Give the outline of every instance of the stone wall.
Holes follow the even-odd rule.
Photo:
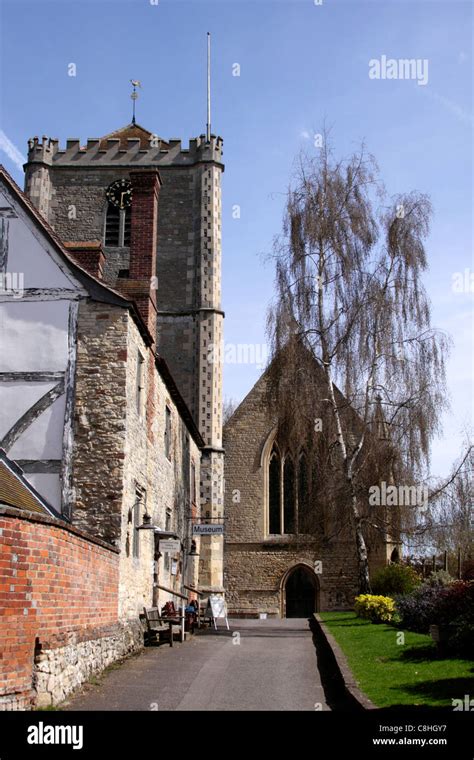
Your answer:
[[[74,690],[94,675],[99,673],[112,663],[142,649],[144,632],[141,622],[137,620],[136,622],[118,623],[111,630],[104,629],[104,635],[97,639],[80,640],[65,646],[54,649],[38,650],[35,656],[33,679],[33,688],[37,695],[35,706],[43,707],[60,703]]]
[[[200,476],[200,451],[192,436],[188,432],[162,378],[155,368],[153,353],[144,351],[143,341],[134,322],[130,320],[128,324],[128,355],[126,375],[127,421],[123,475],[124,488],[122,518],[122,550],[120,562],[120,618],[132,617],[141,612],[144,605],[150,606],[152,598],[152,586],[153,538],[150,531],[140,531],[140,558],[133,557],[132,523],[129,518],[136,496],[137,486],[146,491],[146,508],[154,524],[163,530],[167,528],[177,533],[184,543],[184,554],[176,558],[180,572],[175,575],[171,573],[172,564],[160,556],[156,570],[159,584],[181,591],[181,580],[184,572],[183,559],[190,549],[191,511],[190,476],[191,463],[194,463],[197,483]],[[138,413],[136,401],[137,360],[139,351],[145,359],[144,374],[148,379],[146,412]],[[166,408],[171,412],[170,459],[165,454]],[[160,605],[169,599],[166,592],[159,592]],[[186,579],[197,583],[195,576]]]
[[[267,534],[266,505],[266,480],[265,475],[275,422],[269,415],[265,400],[266,387],[264,374],[238,408],[224,428],[225,468],[225,503],[226,525],[224,560],[224,577],[230,613],[257,616],[261,611],[274,616],[284,615],[285,583],[289,573],[300,564],[308,568],[317,587],[318,607],[322,610],[351,608],[358,586],[358,574],[354,539],[347,528],[329,539],[328,533],[318,536],[273,536]],[[384,541],[380,538],[380,545],[374,544],[370,549],[377,563],[383,555]]]
[[[185,553],[178,558],[178,574],[171,575],[172,563],[161,556],[155,569],[160,584],[181,591],[183,560],[190,548],[191,515],[190,468],[194,462],[197,484],[200,478],[200,448],[189,433],[169,390],[156,367],[154,353],[145,343],[134,319],[122,308],[90,301],[81,303],[79,314],[78,349],[76,382],[75,442],[73,464],[73,484],[76,494],[76,506],[73,516],[74,524],[120,547],[119,616],[121,620],[135,620],[144,607],[153,605],[153,586],[154,538],[151,530],[136,530],[137,522],[142,525],[145,512],[149,514],[154,525],[174,531],[182,538]],[[167,407],[171,414],[170,460],[165,453],[165,423]],[[137,384],[139,355],[142,362],[143,389],[140,410],[137,401]],[[159,592],[160,605],[169,598],[165,592]],[[135,515],[134,506],[139,501],[139,513]]]
[[[276,542],[263,542],[259,546],[233,543],[226,540],[224,557],[226,594],[230,614],[237,617],[246,616],[256,617],[259,613],[264,612],[271,616],[280,617],[285,615],[284,598],[284,586],[287,576],[295,568],[303,564],[312,573],[318,569],[315,575],[319,610],[342,610],[350,608],[357,593],[357,566],[353,543],[339,542],[325,549],[316,542],[307,545],[303,542],[289,541],[280,544]]]
[[[75,492],[75,504],[72,518],[74,525],[118,547],[121,539],[125,443],[127,416],[126,386],[128,353],[127,349],[129,313],[123,308],[90,301],[82,301],[79,310],[74,422],[73,485]]]
[[[2,643],[0,659],[0,709],[28,709],[37,704],[43,705],[57,702],[95,670],[99,670],[115,654],[134,650],[141,646],[143,638],[118,623],[118,594],[119,560],[117,550],[58,520],[9,508],[0,508],[0,582],[2,614],[0,618],[0,639]]]

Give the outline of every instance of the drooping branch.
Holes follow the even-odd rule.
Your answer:
[[[352,526],[359,559],[361,587],[369,587],[367,552],[362,526],[378,525],[380,530],[391,530],[398,517],[372,519],[367,509],[367,490],[379,480],[412,484],[428,461],[431,437],[438,431],[441,411],[446,407],[444,361],[449,346],[446,337],[431,329],[429,303],[420,279],[428,263],[424,242],[429,232],[431,205],[427,196],[412,192],[387,201],[375,161],[363,148],[347,159],[335,161],[326,140],[319,157],[300,156],[295,178],[288,194],[282,233],[275,242],[276,299],[268,318],[272,355],[268,399],[281,423],[282,435],[307,442],[322,474],[330,475],[332,484],[326,493],[342,522]],[[324,438],[312,429],[311,421],[315,416],[324,421]],[[379,418],[384,409],[388,413],[383,425]],[[380,438],[380,427],[390,432]]]

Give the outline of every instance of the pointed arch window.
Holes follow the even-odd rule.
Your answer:
[[[311,513],[311,483],[314,479],[306,452],[302,451],[298,456],[294,456],[290,450],[282,454],[276,440],[272,446],[270,454],[266,461],[268,486],[266,507],[267,511],[267,525],[268,535],[285,535],[311,533],[314,528],[314,519]]]
[[[281,460],[279,452],[276,446],[274,446],[271,453],[269,463],[269,534],[279,534],[282,532],[281,527]]]
[[[308,461],[305,453],[304,452],[300,455],[298,467],[298,533],[304,533],[309,530],[309,494]]]
[[[283,474],[284,509],[284,534],[295,533],[295,510],[296,506],[295,501],[295,470],[292,457],[287,455],[285,458]]]

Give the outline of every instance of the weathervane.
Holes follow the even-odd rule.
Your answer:
[[[141,87],[141,82],[137,80],[132,80],[131,78],[130,82],[133,86],[133,90],[130,96],[133,102],[133,109],[132,124],[136,124],[135,115],[135,103],[138,97],[137,88],[138,87],[142,88]]]

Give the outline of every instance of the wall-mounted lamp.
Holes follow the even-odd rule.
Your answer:
[[[192,539],[191,544],[191,548],[189,552],[188,551],[188,556],[193,557],[198,557],[199,555],[197,551],[196,541]]]

